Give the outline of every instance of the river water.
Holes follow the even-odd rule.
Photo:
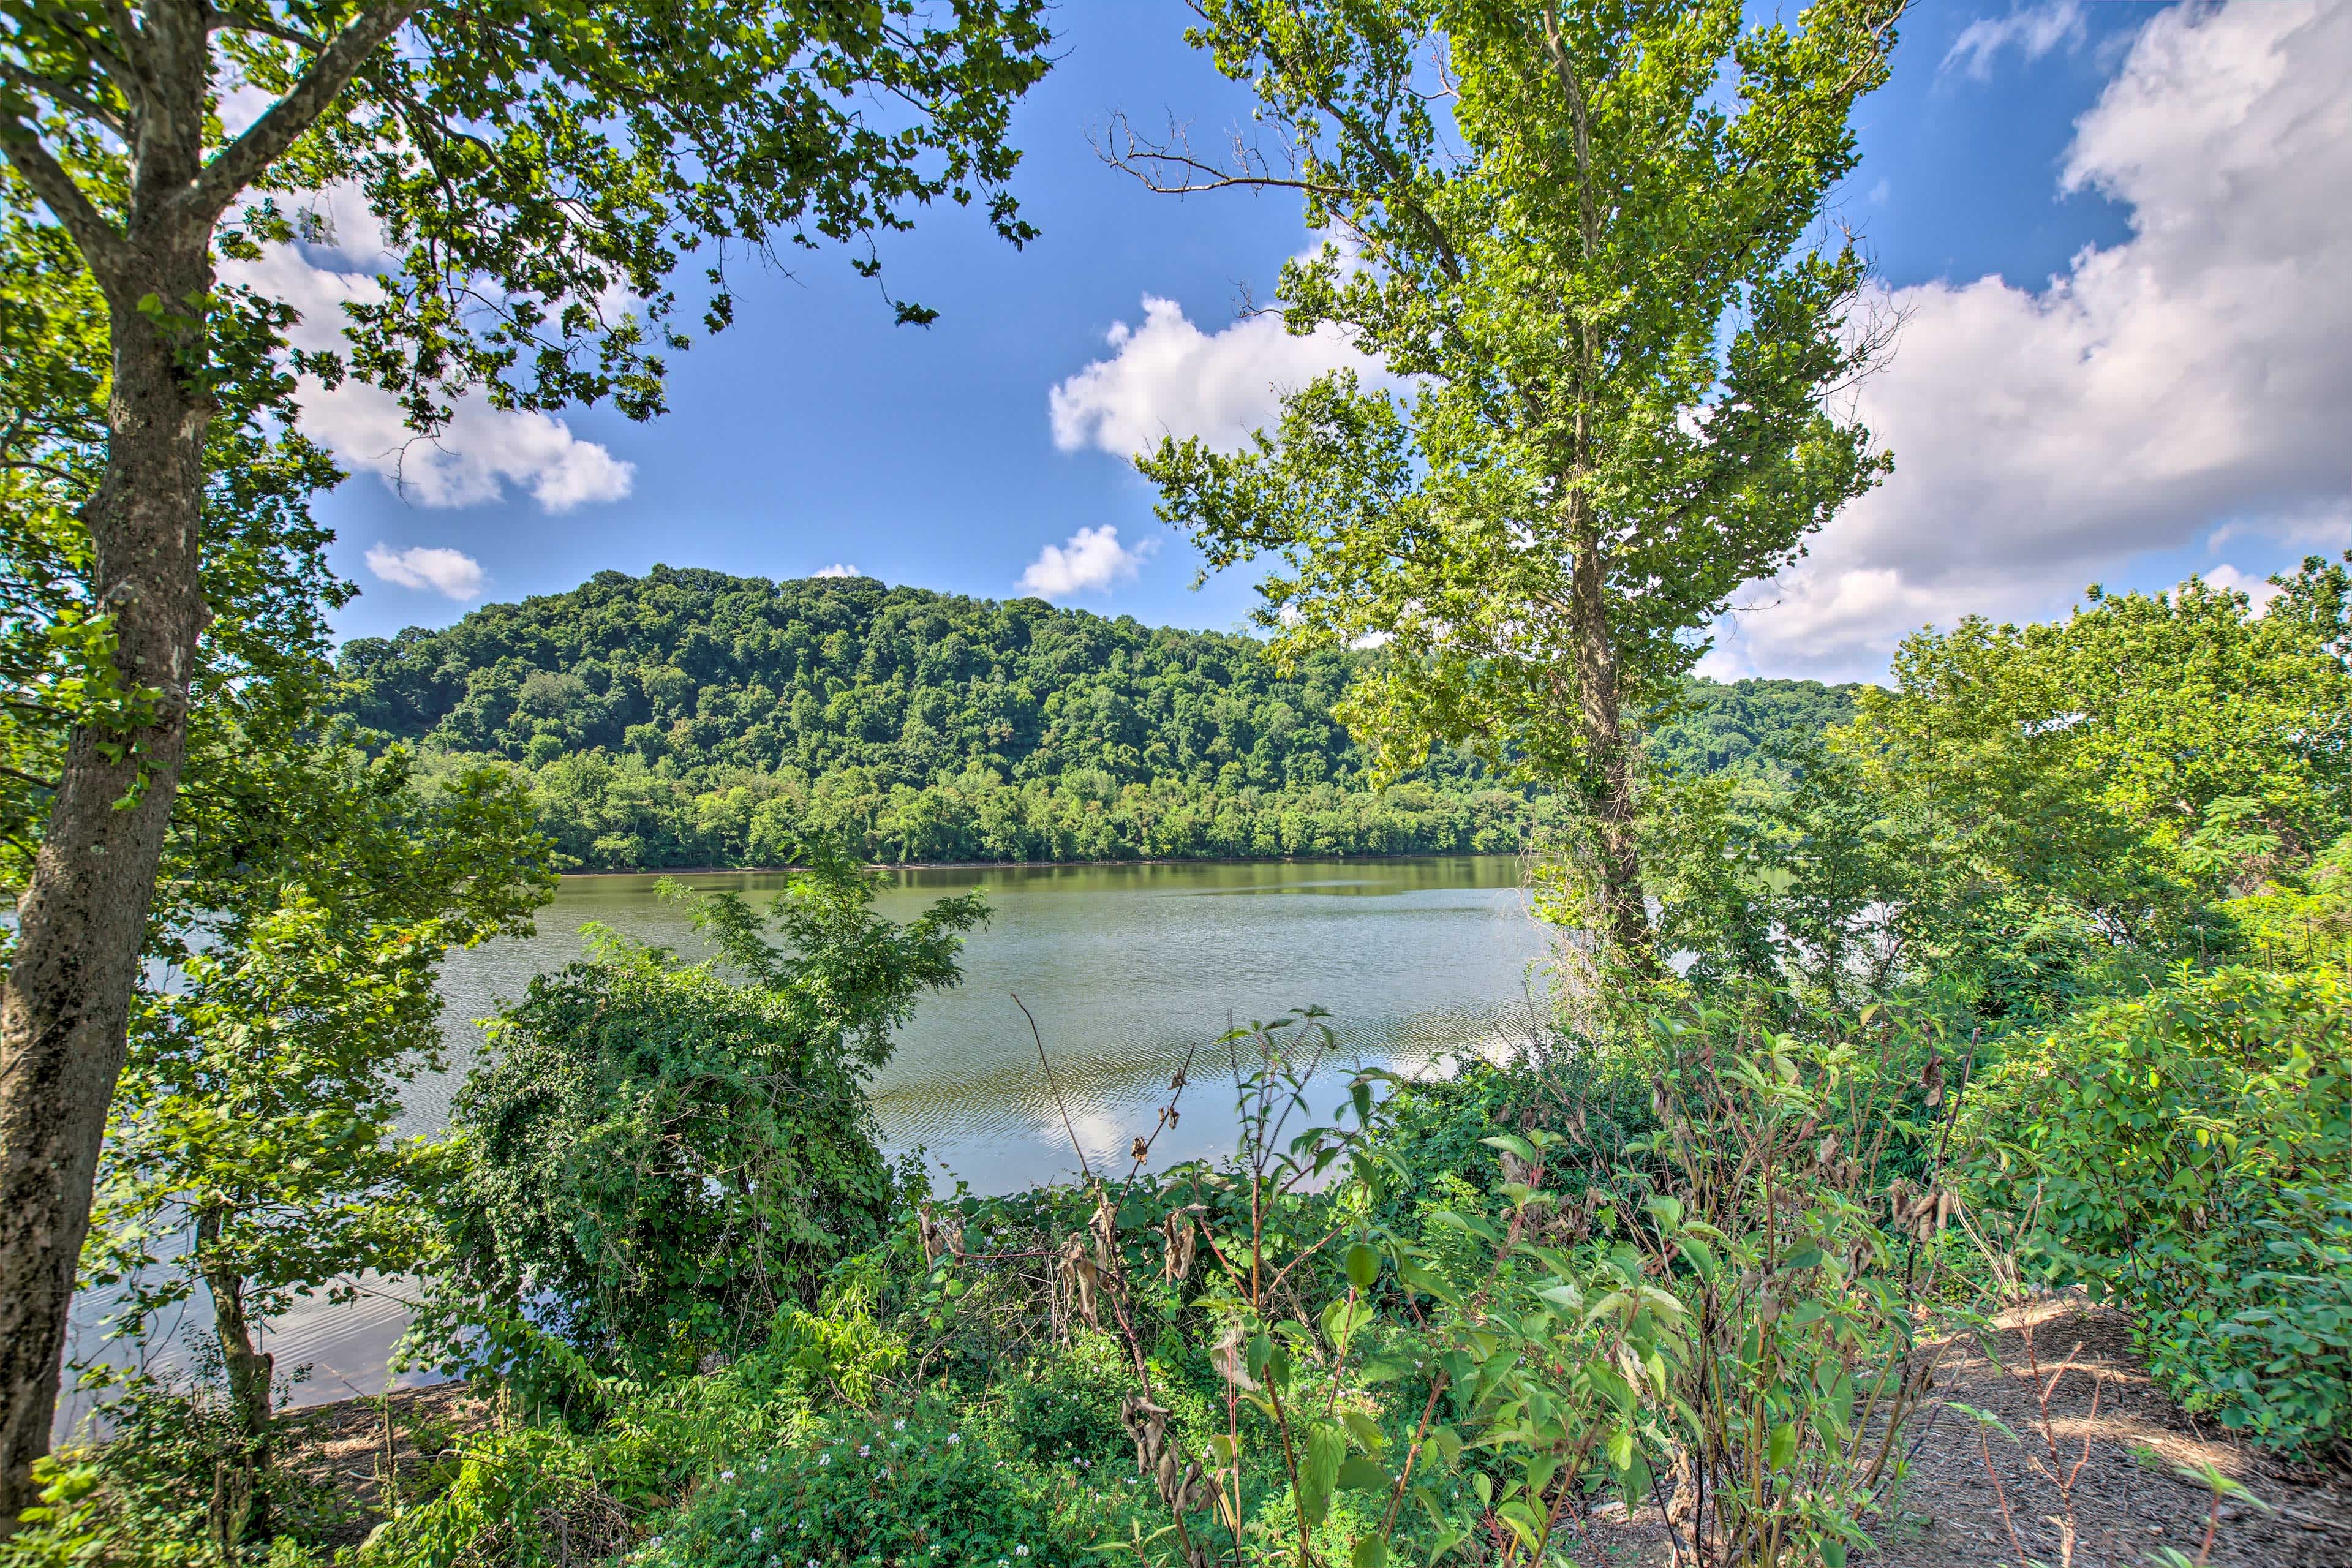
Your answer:
[[[1360,1061],[1416,1071],[1467,1051],[1493,1052],[1526,1037],[1542,1005],[1547,931],[1531,918],[1513,857],[1448,857],[1391,860],[920,869],[893,872],[877,900],[878,912],[904,921],[937,897],[982,889],[993,915],[966,943],[961,986],[926,998],[870,1088],[885,1142],[894,1152],[919,1147],[942,1184],[961,1178],[981,1192],[1000,1192],[1074,1173],[1078,1163],[1015,994],[1036,1019],[1074,1131],[1091,1159],[1108,1159],[1150,1126],[1177,1066],[1227,1028],[1312,1005],[1328,1010],[1339,1050],[1318,1085],[1318,1111],[1338,1102],[1345,1068]],[[536,934],[450,955],[442,977],[450,1072],[411,1086],[409,1130],[426,1133],[445,1126],[450,1093],[483,1044],[476,1021],[524,993],[531,977],[580,957],[591,921],[698,957],[703,951],[681,908],[656,896],[654,876],[570,878],[538,918]],[[298,1404],[382,1389],[386,1355],[407,1315],[396,1288],[349,1306],[302,1308],[272,1326],[268,1344],[283,1371],[308,1364]],[[1155,1145],[1154,1164],[1230,1151],[1237,1126],[1221,1051],[1211,1070],[1196,1066],[1180,1127]],[[735,889],[757,901],[784,884],[781,875],[723,872],[679,879],[694,888]],[[82,1343],[104,1304],[84,1302]]]

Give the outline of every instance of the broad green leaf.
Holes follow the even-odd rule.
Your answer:
[[[1318,1423],[1309,1430],[1299,1468],[1297,1501],[1300,1514],[1309,1524],[1319,1524],[1328,1514],[1329,1500],[1345,1456],[1345,1439],[1338,1427]]]

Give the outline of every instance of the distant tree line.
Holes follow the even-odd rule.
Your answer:
[[[779,864],[813,833],[885,862],[1223,858],[1513,851],[1556,812],[1548,794],[1464,750],[1440,750],[1406,778],[1374,790],[1368,759],[1331,710],[1370,654],[1326,649],[1279,670],[1252,637],[1143,626],[1033,600],[982,601],[856,579],[770,581],[658,566],[642,579],[605,571],[575,591],[479,609],[447,629],[352,640],[341,651],[340,706],[364,727],[416,744],[432,767],[499,757],[531,777],[545,831],[568,863],[588,868]],[[1652,736],[1660,762],[1707,773],[1753,771],[1786,741],[1809,738],[1852,716],[1852,689],[1790,680],[1692,684],[1688,710]]]

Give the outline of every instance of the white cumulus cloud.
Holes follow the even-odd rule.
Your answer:
[[[462,507],[498,500],[510,484],[525,489],[550,513],[625,498],[633,488],[634,465],[572,434],[567,423],[541,412],[496,410],[477,396],[459,399],[448,426],[433,441],[421,440],[409,429],[393,396],[352,378],[331,389],[307,377],[300,386],[301,428],[348,468],[373,473],[427,508]],[[316,351],[343,347],[344,304],[381,298],[375,274],[397,264],[378,221],[350,192],[339,188],[323,194],[319,205],[330,226],[329,243],[319,247],[272,246],[258,261],[225,263],[223,277],[290,303],[302,316],[289,335],[298,347]]]
[[[1120,544],[1116,526],[1082,527],[1063,545],[1047,544],[1024,572],[1019,584],[1025,593],[1047,599],[1064,598],[1082,592],[1108,590],[1115,582],[1135,578],[1142,562],[1156,550],[1158,541],[1146,539],[1130,547]]]
[[[1157,447],[1163,437],[1198,436],[1219,449],[1232,449],[1276,416],[1281,397],[1335,368],[1353,367],[1370,384],[1387,379],[1379,363],[1356,353],[1335,328],[1295,337],[1274,314],[1245,315],[1213,334],[1201,331],[1174,300],[1146,295],[1141,325],[1116,322],[1107,335],[1114,354],[1087,365],[1053,388],[1048,396],[1054,441],[1065,452],[1093,447],[1123,457]]]
[[[2130,237],[2106,248],[2087,247],[2042,289],[2016,288],[1996,277],[1893,289],[1885,302],[1906,319],[1893,359],[1858,389],[1858,413],[1897,459],[1895,475],[1816,536],[1809,555],[1773,584],[1759,584],[1711,669],[1870,678],[1907,631],[1970,611],[2009,617],[2062,613],[2075,593],[2143,554],[2263,534],[2285,542],[2340,537],[2352,491],[2352,205],[2337,198],[2352,180],[2352,5],[2300,0],[2240,0],[2220,7],[2179,5],[2147,21],[2097,103],[2079,120],[2060,178],[2064,191],[2096,190],[2130,209]]]
[[[858,568],[853,564],[837,563],[823,568],[811,574],[814,579],[851,578],[860,575]]]
[[[406,588],[435,591],[461,603],[480,596],[486,578],[479,562],[459,551],[444,547],[415,547],[396,552],[380,542],[368,550],[364,558],[370,572],[383,581]]]

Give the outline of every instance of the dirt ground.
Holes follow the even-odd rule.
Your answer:
[[[413,1495],[463,1434],[485,1429],[491,1421],[491,1407],[461,1383],[426,1388],[394,1390],[387,1398],[354,1398],[307,1408],[286,1417],[284,1451],[300,1480],[334,1497],[340,1520],[331,1535],[333,1544],[356,1544],[387,1514],[386,1481]]]
[[[2063,1563],[2060,1494],[2016,1444],[1949,1406],[1953,1401],[1990,1412],[2047,1458],[2037,1394],[2062,1365],[2072,1363],[2050,1395],[2047,1424],[2063,1471],[2074,1471],[2074,1568],[2139,1568],[2167,1545],[2197,1558],[2213,1524],[2210,1563],[2220,1568],[2352,1568],[2352,1476],[2295,1471],[2188,1418],[2148,1382],[2122,1315],[2068,1292],[2002,1319],[1998,1367],[1972,1342],[1954,1342],[1942,1363],[1937,1386],[1946,1404],[1915,1430],[1909,1474],[1870,1526],[1879,1548],[1854,1560],[1879,1568],[1993,1568],[2032,1557],[2056,1567]],[[311,1479],[333,1486],[347,1501],[349,1539],[360,1540],[382,1514],[387,1451],[398,1486],[415,1488],[457,1435],[488,1424],[490,1409],[461,1385],[394,1392],[388,1415],[378,1400],[351,1400],[301,1413],[290,1448]],[[1647,1508],[1640,1520],[1604,1509],[1569,1552],[1588,1568],[1647,1568],[1670,1563],[1666,1531]],[[2175,1467],[2212,1465],[2274,1510],[2225,1502],[2215,1515],[2210,1490],[2178,1477]],[[2023,1331],[2030,1325],[2042,1378],[2033,1376]]]
[[[2073,1477],[2074,1568],[2139,1568],[2168,1545],[2197,1559],[2213,1526],[2210,1562],[2221,1568],[2352,1568],[2352,1476],[2297,1472],[2235,1442],[2219,1428],[2192,1422],[2147,1377],[2123,1316],[2069,1291],[2001,1319],[1997,1366],[1972,1342],[1954,1342],[1939,1368],[1940,1396],[1991,1413],[2034,1447],[2044,1467]],[[2063,1562],[2061,1493],[2029,1463],[2025,1449],[1946,1404],[1914,1431],[1910,1471],[1868,1527],[1879,1547],[1853,1561],[1884,1568],[1988,1568],[2033,1558],[2054,1567]],[[1625,1568],[1669,1563],[1668,1536],[1654,1516],[1628,1524],[1605,1513],[1594,1523],[1591,1561]],[[2210,1489],[2178,1477],[2175,1467],[2211,1465],[2276,1511],[2224,1502],[2215,1517]],[[2050,1396],[2046,1437],[2040,1418],[2039,1392],[2070,1361]],[[2031,1368],[2024,1331],[2030,1325],[2039,1382]],[[2047,1442],[2056,1443],[2058,1464],[2052,1465]]]

